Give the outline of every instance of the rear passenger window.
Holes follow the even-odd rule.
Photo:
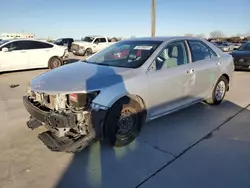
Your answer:
[[[35,41],[30,41],[30,49],[40,49],[47,48],[51,48],[54,46],[52,45],[47,43]]]
[[[203,60],[212,58],[217,56],[215,52],[208,46],[204,43],[200,41],[188,41],[192,56],[192,62],[200,61]]]
[[[100,43],[106,43],[106,39],[105,38],[101,38],[99,39]]]

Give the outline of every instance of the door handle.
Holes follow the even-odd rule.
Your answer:
[[[190,70],[186,72],[189,74],[193,74],[195,72],[194,69],[190,69]]]

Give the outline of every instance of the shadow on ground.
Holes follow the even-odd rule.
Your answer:
[[[73,59],[68,59],[65,63],[65,64],[69,64],[73,63],[84,60],[84,58],[80,59],[72,58]]]
[[[211,106],[201,103],[180,111],[168,115],[150,122],[143,127],[140,137],[137,140],[126,147],[122,148],[111,148],[103,144],[97,143],[74,155],[70,164],[55,187],[59,188],[70,187],[105,187],[109,188],[114,187],[135,187],[146,179],[150,177],[163,166],[174,160],[203,140],[211,137],[213,132],[218,130],[222,126],[245,108],[243,108],[229,101],[225,101],[220,106]]]

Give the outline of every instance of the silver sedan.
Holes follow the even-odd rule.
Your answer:
[[[155,37],[153,38],[139,38],[120,41],[91,56],[85,61],[81,61],[60,67],[42,74],[31,80],[27,90],[27,94],[23,98],[24,106],[31,116],[27,124],[29,128],[33,129],[41,125],[46,127],[49,131],[39,134],[39,138],[53,151],[63,151],[72,152],[79,151],[96,140],[105,140],[113,146],[120,147],[131,143],[138,135],[144,123],[151,120],[200,102],[205,101],[210,104],[217,105],[221,103],[232,82],[232,74],[234,70],[233,56],[223,52],[212,44],[204,40],[197,38],[175,37]]]

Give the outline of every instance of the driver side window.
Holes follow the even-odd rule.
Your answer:
[[[174,42],[170,44],[168,44],[165,48],[157,57],[154,63],[154,69],[156,70],[160,70],[165,68],[170,68],[186,64],[188,63],[188,59],[186,50],[185,43],[182,41],[178,42]]]
[[[100,43],[100,39],[98,38],[96,38],[93,43],[97,44]]]

